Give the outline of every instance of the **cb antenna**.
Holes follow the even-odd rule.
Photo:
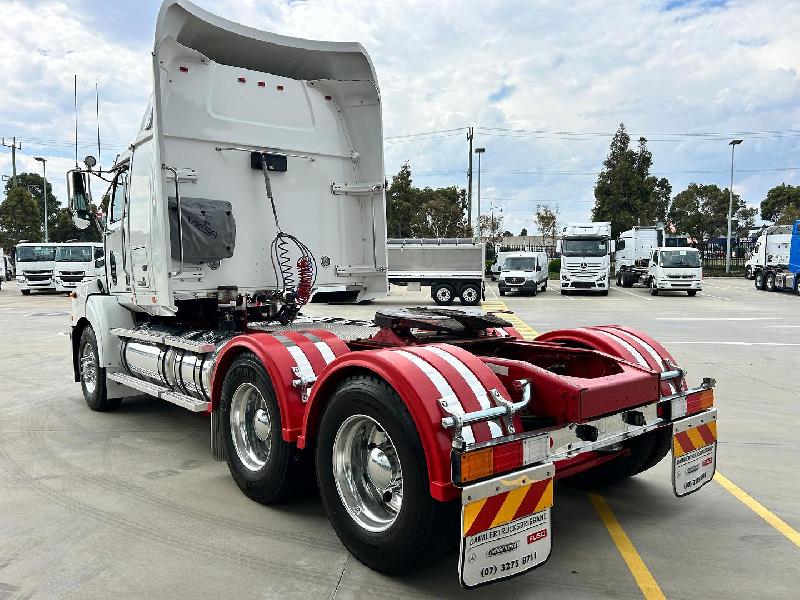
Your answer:
[[[98,153],[97,157],[98,165],[101,165],[101,148],[100,133],[99,110],[99,98],[98,85],[96,82],[95,86],[96,94],[96,118],[97,140],[97,145]],[[102,167],[98,167],[99,170],[102,174]]]
[[[75,126],[75,167],[78,168],[78,121],[77,98],[77,76],[75,73],[74,78],[74,104]]]

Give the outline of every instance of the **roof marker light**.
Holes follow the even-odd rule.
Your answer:
[[[282,85],[277,85],[276,87],[277,91],[282,91],[284,90],[284,86]]]
[[[240,83],[244,83],[246,82],[246,78],[244,77],[238,77],[237,81]]]
[[[185,66],[180,66],[179,69],[179,71],[183,73],[187,73],[189,70],[189,68]]]
[[[326,101],[328,101],[332,100],[332,97],[327,95],[324,97]]]
[[[257,83],[258,87],[262,87],[262,89],[266,85],[264,81],[258,81]]]

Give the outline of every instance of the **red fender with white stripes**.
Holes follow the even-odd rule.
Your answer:
[[[336,358],[350,352],[348,346],[332,332],[321,330],[287,331],[278,333],[250,332],[235,336],[221,350],[216,360],[211,382],[212,408],[216,408],[220,399],[224,376],[235,357],[243,351],[251,351],[256,355],[268,372],[282,416],[282,438],[290,443],[296,441],[301,432],[306,409],[303,399],[303,379],[307,382],[306,387],[310,387]]]
[[[605,325],[580,328],[550,331],[537,337],[535,341],[557,342],[591,348],[623,359],[658,372],[669,371],[677,367],[675,360],[663,346],[644,333],[636,329],[618,325]],[[661,394],[667,396],[679,391],[676,386],[683,390],[688,389],[684,378],[661,382]]]
[[[322,409],[338,383],[349,375],[368,371],[383,379],[396,391],[407,407],[419,434],[426,458],[432,497],[444,501],[455,498],[459,492],[452,484],[451,463],[452,433],[442,427],[441,421],[444,416],[461,414],[495,406],[491,390],[495,390],[506,400],[511,400],[509,393],[498,378],[479,358],[467,351],[449,344],[432,344],[428,345],[353,352],[336,360],[312,391],[302,434],[298,440],[298,446],[302,448],[315,437]],[[501,421],[488,421],[464,427],[463,436],[467,443],[485,442],[509,434]],[[516,419],[515,428],[522,425]]]

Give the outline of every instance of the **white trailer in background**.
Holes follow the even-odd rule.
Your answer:
[[[577,291],[592,291],[607,295],[610,277],[611,254],[614,250],[614,243],[611,239],[611,222],[569,223],[563,229],[556,246],[561,256],[560,279],[562,295]]]
[[[16,256],[15,263],[16,281],[19,289],[23,295],[28,295],[34,290],[55,290],[55,283],[54,276],[56,243],[32,243],[24,242],[16,245]]]
[[[746,279],[752,279],[757,271],[762,271],[767,267],[773,267],[788,264],[790,246],[792,237],[791,233],[792,225],[774,225],[763,230],[757,238],[756,246],[745,265],[745,275]]]
[[[104,277],[105,273],[104,263],[104,247],[102,243],[90,242],[71,242],[57,245],[55,253],[55,273],[54,277],[57,291],[69,293],[77,287],[82,282]]]
[[[2,287],[2,282],[7,281],[13,280],[14,276],[14,271],[13,264],[9,256],[5,254],[3,249],[0,247],[0,290]]]
[[[457,297],[463,305],[473,306],[478,304],[484,295],[483,271],[485,263],[485,244],[471,238],[433,238],[429,239],[387,239],[388,269],[388,279],[390,284],[406,286],[413,290],[426,286],[431,287],[431,297],[438,305],[450,305]]]

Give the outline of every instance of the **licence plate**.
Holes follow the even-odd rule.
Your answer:
[[[519,288],[517,287],[511,287],[510,290],[512,292],[518,292]]]
[[[462,537],[459,567],[461,585],[466,588],[472,588],[522,574],[544,563],[550,556],[552,544],[550,510],[553,504],[553,482],[554,468],[552,463],[545,463],[525,470],[466,487],[462,490]]]
[[[714,478],[716,467],[717,436],[716,423],[716,410],[712,409],[701,414],[676,421],[673,425],[672,452],[673,458],[673,489],[676,496],[681,497],[692,493],[698,490]]]

